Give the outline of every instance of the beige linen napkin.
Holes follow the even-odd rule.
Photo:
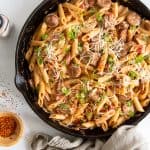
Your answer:
[[[126,125],[119,127],[116,132],[104,143],[101,140],[97,139],[94,141],[86,140],[88,141],[83,141],[83,139],[79,138],[77,138],[73,141],[69,141],[68,139],[59,137],[60,136],[53,137],[53,138],[49,136],[42,133],[39,133],[34,136],[33,139],[31,146],[32,150],[53,150],[60,149],[67,150],[65,149],[82,150],[150,150],[150,114],[136,126],[132,126]]]

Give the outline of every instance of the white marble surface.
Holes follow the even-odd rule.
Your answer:
[[[0,150],[29,150],[28,146],[30,142],[31,138],[34,133],[38,131],[48,133],[51,135],[58,135],[67,136],[62,133],[57,131],[54,129],[50,127],[40,119],[38,117],[30,108],[22,96],[17,90],[15,87],[14,83],[15,67],[15,49],[17,41],[18,36],[22,26],[29,15],[32,11],[42,0],[0,0],[0,13],[2,13],[9,17],[13,22],[14,23],[14,27],[11,34],[9,38],[5,39],[0,39],[0,90],[5,89],[7,93],[7,97],[3,98],[0,98],[0,111],[3,110],[11,111],[19,113],[24,122],[24,133],[23,137],[20,142],[16,145],[12,147],[8,148],[0,147]],[[143,0],[144,3],[149,7],[150,7],[150,0]]]

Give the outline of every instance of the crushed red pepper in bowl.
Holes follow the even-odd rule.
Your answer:
[[[11,112],[0,112],[0,146],[4,146],[6,147],[11,146],[16,144],[22,136],[23,134],[23,123],[21,119],[18,115]]]
[[[3,137],[8,137],[12,135],[12,133],[13,135],[16,129],[17,124],[14,118],[13,117],[3,116],[5,117],[0,117],[0,136]]]

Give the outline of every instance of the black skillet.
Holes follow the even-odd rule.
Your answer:
[[[29,42],[35,30],[42,21],[45,15],[54,11],[57,9],[58,3],[64,2],[65,0],[64,1],[60,0],[43,0],[38,6],[31,14],[26,21],[21,31],[19,36],[17,45],[16,50],[15,65],[16,67],[15,84],[17,88],[23,95],[25,99],[30,106],[37,115],[49,125],[58,130],[71,135],[79,137],[95,139],[96,138],[106,138],[112,135],[112,133],[117,129],[111,129],[106,132],[102,131],[100,128],[96,128],[92,130],[78,131],[73,130],[62,126],[48,118],[50,116],[42,110],[37,104],[37,95],[35,91],[33,91],[27,81],[31,78],[30,73],[28,69],[28,64],[24,57],[29,45]],[[150,10],[142,3],[138,0],[128,0],[127,2],[123,2],[126,0],[120,0],[119,2],[124,5],[135,11],[145,18],[150,19]],[[136,114],[137,115],[124,123],[125,124],[134,125],[136,124],[144,118],[150,111],[150,106],[149,106],[145,108],[145,112]]]

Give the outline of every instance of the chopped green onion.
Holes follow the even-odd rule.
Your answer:
[[[41,56],[41,48],[39,47],[35,47],[34,50],[37,55],[37,62],[39,65],[43,64],[43,58]]]
[[[34,50],[38,57],[39,55],[40,57],[41,49],[40,47],[35,47]]]
[[[130,117],[134,117],[135,113],[136,112],[130,111],[129,110],[129,115]]]
[[[71,49],[72,48],[69,47],[65,48],[65,52],[69,52]]]
[[[90,120],[92,119],[93,115],[93,113],[91,112],[87,112],[86,115],[87,119]]]
[[[128,107],[131,107],[132,106],[132,102],[131,101],[127,101],[127,103],[126,103]]]
[[[79,99],[79,103],[81,104],[85,104],[86,100],[84,99]]]
[[[138,55],[135,59],[136,64],[137,63],[140,63],[144,61],[144,56],[142,55]]]
[[[69,105],[65,103],[63,103],[59,105],[59,108],[64,110],[68,110],[69,109]]]
[[[102,101],[105,97],[104,93],[103,95],[102,93],[97,100],[95,101],[98,105],[99,104],[101,103],[101,99]]]
[[[37,63],[40,65],[44,64],[43,63],[43,59],[40,55],[38,58],[37,56]]]
[[[150,40],[150,36],[144,35],[143,34],[143,39],[146,43],[147,42]]]
[[[83,47],[82,43],[79,42],[78,47],[78,51],[81,52],[82,52]]]
[[[138,79],[137,78],[138,76],[136,72],[132,71],[129,71],[128,74],[132,80]]]
[[[82,93],[78,93],[77,92],[76,97],[82,105],[83,103],[84,105],[85,101],[86,96],[84,92],[80,92]]]
[[[47,39],[48,38],[48,34],[43,34],[42,36],[41,34],[41,39],[42,41]]]
[[[69,39],[73,40],[77,38],[79,30],[79,26],[73,26],[73,28],[72,26],[68,32],[67,33],[68,38],[69,36]]]
[[[133,25],[131,27],[130,25],[130,30],[133,32],[135,32],[137,28],[137,26]]]
[[[145,57],[144,55],[144,59],[146,62],[150,62],[150,55],[146,55]]]
[[[101,23],[103,20],[103,15],[99,13],[97,13],[96,16],[96,20]]]
[[[79,99],[84,99],[86,97],[84,93],[82,92],[77,94],[76,93],[76,97]]]
[[[59,38],[60,36],[60,40],[64,40],[65,38],[64,34],[60,34]]]
[[[92,9],[91,7],[89,11],[90,15],[91,15],[95,14],[97,11],[94,7]]]
[[[100,99],[104,99],[105,98],[105,94],[101,94],[100,97]]]
[[[101,99],[100,98],[96,100],[95,103],[99,105],[101,103]]]
[[[71,91],[71,90],[65,87],[64,86],[61,90],[62,93],[66,96],[70,95]]]
[[[104,33],[103,38],[105,42],[112,42],[112,38],[111,37],[108,33]]]
[[[113,65],[114,67],[115,62],[112,56],[109,56],[107,61],[109,65],[109,70],[112,71],[113,69]]]

